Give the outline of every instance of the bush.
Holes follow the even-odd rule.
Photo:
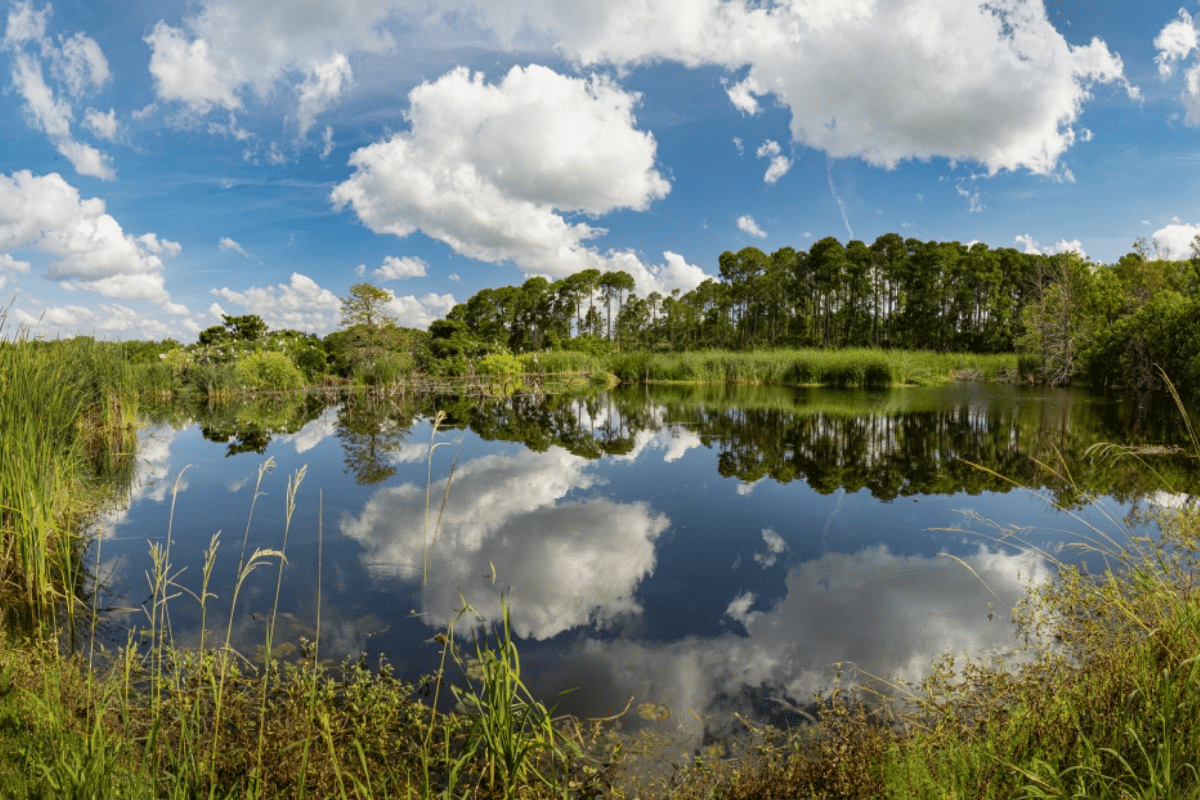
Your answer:
[[[276,352],[254,352],[238,360],[235,366],[234,375],[236,383],[250,390],[259,390],[282,391],[298,389],[304,387],[304,377],[298,368],[286,355]]]
[[[477,373],[488,378],[493,387],[497,387],[505,393],[521,387],[524,368],[521,362],[510,353],[496,353],[481,358],[476,366]]]

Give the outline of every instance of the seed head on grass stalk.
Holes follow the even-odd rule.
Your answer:
[[[430,516],[430,495],[432,484],[432,462],[434,453],[437,447],[448,445],[448,442],[435,442],[439,427],[447,415],[441,409],[435,415],[430,437],[430,447],[427,461],[428,467],[424,521],[423,582],[423,586],[428,586],[429,569],[447,502],[452,481],[461,449],[461,441],[445,483],[443,495],[431,541],[429,526]]]

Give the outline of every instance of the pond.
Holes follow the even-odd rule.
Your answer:
[[[334,404],[310,397],[210,407],[171,405],[153,409],[139,438],[138,472],[128,507],[107,516],[91,557],[99,560],[113,645],[146,623],[151,542],[166,548],[180,593],[169,608],[175,642],[192,646],[200,640],[200,595],[207,549],[219,532],[205,626],[249,658],[259,657],[275,596],[278,558],[247,575],[230,616],[239,565],[258,547],[286,551],[275,640],[282,654],[318,632],[322,659],[384,655],[399,677],[413,681],[436,670],[442,650],[436,640],[466,601],[490,624],[500,621],[502,597],[520,643],[523,675],[534,692],[566,713],[600,718],[620,712],[630,698],[670,710],[669,724],[712,735],[737,712],[777,723],[791,720],[841,671],[917,680],[942,653],[1004,655],[1017,645],[1010,611],[1031,584],[1051,577],[1055,560],[1077,563],[1086,556],[1071,545],[1100,536],[1123,537],[1120,521],[1135,503],[1169,500],[1161,480],[1174,492],[1196,492],[1195,460],[1179,455],[1146,456],[1162,480],[1128,459],[1115,462],[1086,453],[1098,441],[1155,446],[1155,453],[1187,442],[1179,415],[1165,398],[1091,394],[1081,391],[967,383],[874,391],[710,386],[631,386],[586,395],[374,402],[358,397]],[[304,469],[288,525],[288,487]],[[438,410],[447,414],[435,435],[432,419]]]

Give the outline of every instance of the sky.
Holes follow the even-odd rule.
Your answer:
[[[0,0],[0,261],[1,334],[193,341],[224,315],[258,314],[272,326],[325,334],[339,326],[339,300],[356,283],[369,280],[394,294],[390,307],[402,324],[422,328],[483,288],[518,284],[537,274],[554,280],[587,268],[629,271],[641,294],[690,289],[717,273],[719,253],[745,247],[806,249],[825,235],[871,242],[882,233],[1050,253],[1073,249],[1100,263],[1112,263],[1144,237],[1168,257],[1187,258],[1200,224],[1200,7],[1195,3],[1099,0],[614,0],[596,4],[563,0],[124,0]]]

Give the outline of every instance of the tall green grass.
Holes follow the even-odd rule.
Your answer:
[[[788,385],[821,385],[841,387],[877,387],[906,384],[921,385],[948,381],[960,374],[994,378],[999,370],[1015,369],[1015,356],[936,353],[928,351],[906,351],[852,348],[839,350],[711,351],[691,351],[678,353],[640,352],[613,353],[605,358],[603,367],[625,381],[722,382]]]
[[[90,512],[109,494],[119,491],[132,473],[136,375],[118,348],[83,337],[61,342],[34,341],[19,330],[0,339],[0,498],[0,603],[7,626],[26,632],[52,632],[71,626],[77,617],[84,578],[79,556],[86,545],[82,537]],[[4,317],[0,314],[0,334],[4,331]]]

